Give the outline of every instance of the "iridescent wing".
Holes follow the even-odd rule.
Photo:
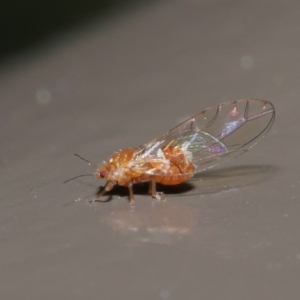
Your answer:
[[[166,133],[139,148],[137,152],[137,157],[144,161],[148,159],[162,161],[161,150],[169,146],[182,148],[188,154],[187,158],[192,161],[195,167],[195,173],[208,169],[227,161],[246,152],[265,136],[273,124],[275,116],[275,110],[273,104],[266,100],[250,99],[243,99],[235,101],[227,102],[208,108],[183,122]],[[146,173],[155,175],[155,170],[150,170]]]

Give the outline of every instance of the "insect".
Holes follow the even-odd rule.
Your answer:
[[[273,124],[275,117],[275,110],[273,105],[270,101],[255,99],[242,99],[237,101],[226,102],[206,109],[191,117],[177,126],[148,143],[138,147],[121,150],[115,153],[98,167],[94,175],[98,179],[105,179],[106,183],[104,187],[92,201],[96,201],[107,192],[112,190],[115,184],[128,187],[130,204],[134,207],[133,183],[149,181],[149,194],[154,198],[164,200],[164,195],[156,191],[156,182],[165,185],[177,185],[189,179],[196,173],[211,168],[246,152],[265,136]]]

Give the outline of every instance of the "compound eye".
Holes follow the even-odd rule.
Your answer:
[[[101,178],[105,178],[107,174],[107,171],[100,171],[100,176]]]

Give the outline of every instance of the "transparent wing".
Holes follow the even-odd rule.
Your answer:
[[[195,173],[208,169],[220,164],[244,153],[256,144],[259,140],[263,138],[272,126],[275,116],[275,110],[273,104],[266,100],[250,99],[243,99],[224,103],[206,109],[178,125],[166,133],[146,144],[140,147],[136,153],[142,162],[148,159],[162,161],[161,150],[169,146],[182,148],[188,154],[187,158],[191,160],[195,167]],[[155,175],[155,170],[149,170],[148,173]]]

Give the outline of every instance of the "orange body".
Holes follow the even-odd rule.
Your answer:
[[[162,150],[163,159],[154,159],[150,157],[143,158],[137,155],[138,148],[133,148],[121,150],[118,152],[112,155],[108,162],[105,162],[99,166],[95,174],[96,178],[104,178],[112,183],[124,186],[128,186],[134,182],[139,182],[153,180],[158,183],[169,185],[175,185],[184,182],[192,176],[194,171],[194,165],[186,157],[184,153],[180,148],[174,147],[168,147]]]
[[[164,199],[163,193],[156,191],[156,183],[168,185],[174,185],[182,183],[197,173],[218,165],[244,153],[254,146],[269,130],[274,122],[275,112],[274,105],[270,101],[255,99],[242,99],[216,105],[199,112],[153,140],[136,148],[121,150],[110,157],[109,161],[100,165],[94,175],[98,178],[106,179],[106,184],[91,202],[98,201],[106,193],[112,190],[115,184],[128,187],[130,203],[134,207],[133,182],[149,181],[149,193],[152,197],[160,200]],[[84,174],[73,178],[88,176],[92,174]],[[86,159],[81,158],[90,164]]]

